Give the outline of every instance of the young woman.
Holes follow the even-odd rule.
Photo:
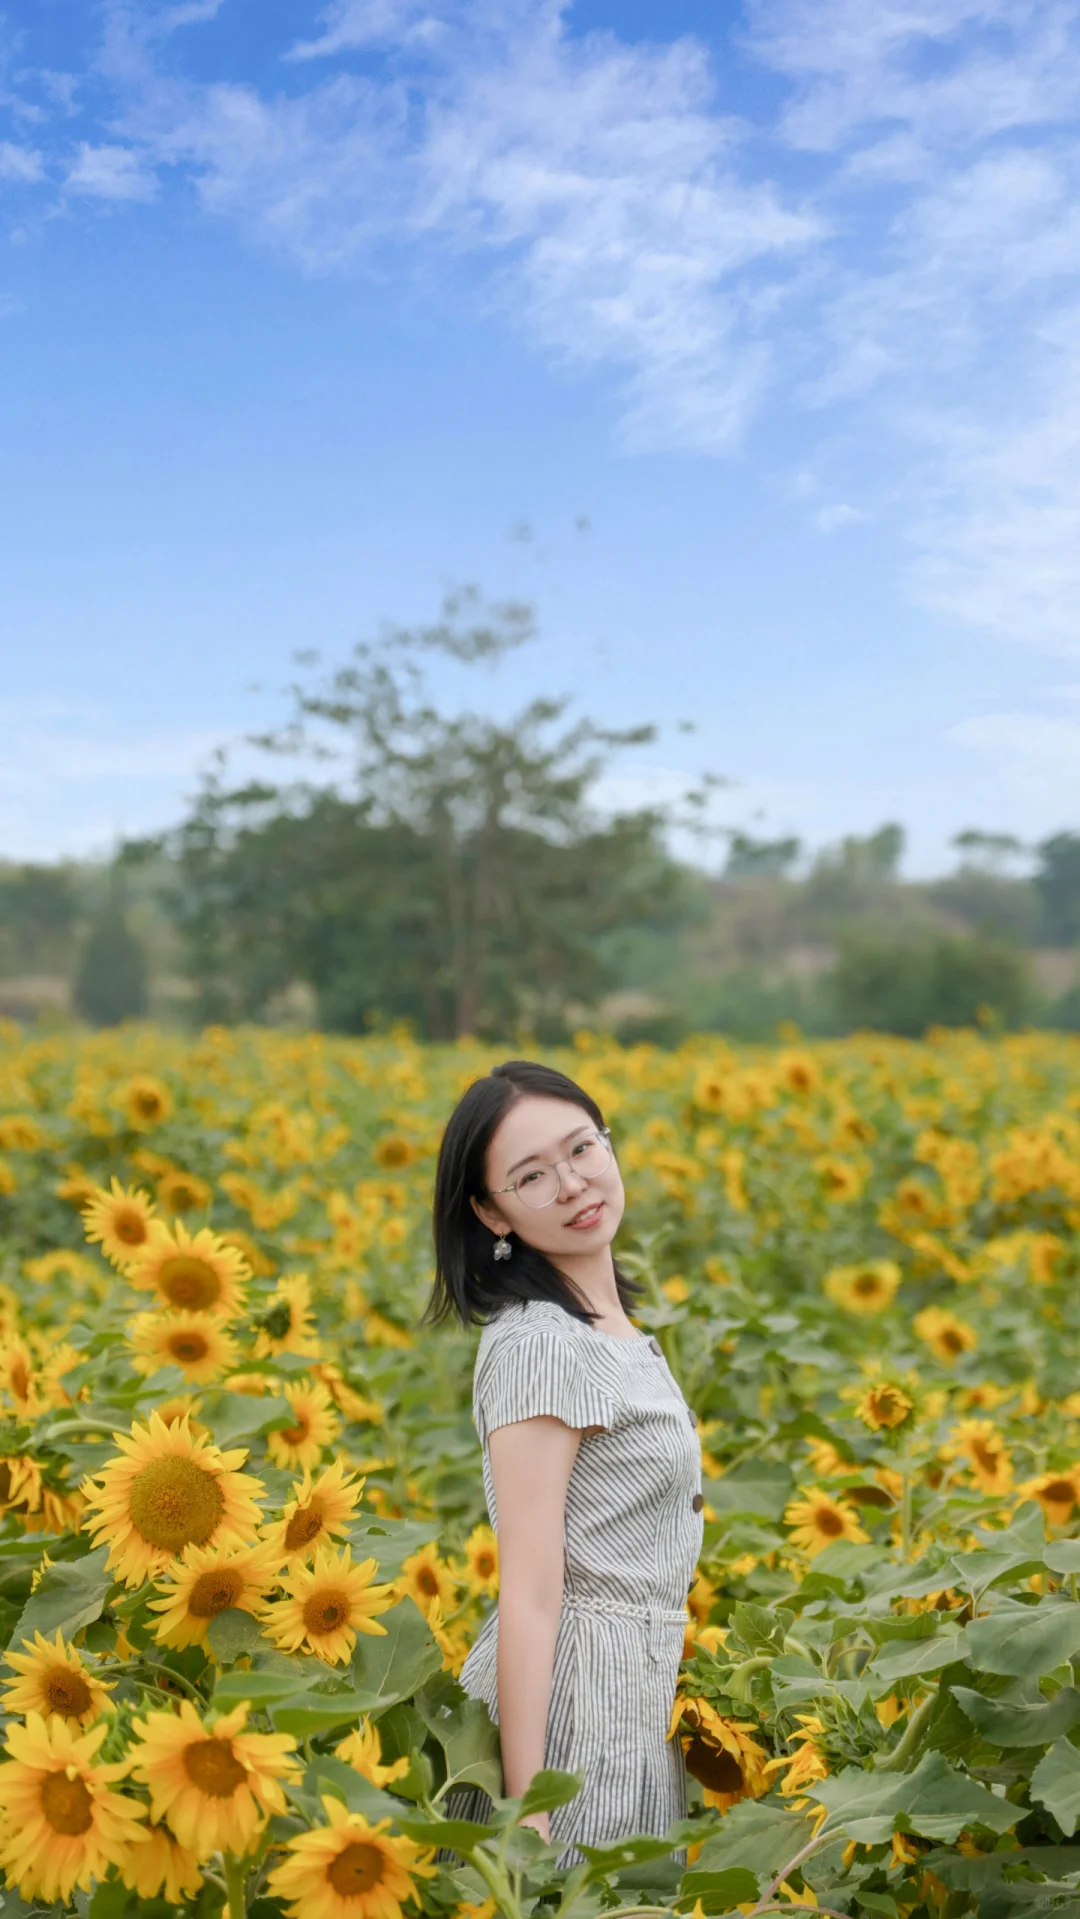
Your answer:
[[[686,1808],[680,1745],[667,1739],[684,1634],[685,1604],[702,1542],[701,1465],[695,1421],[656,1341],[640,1333],[627,1315],[638,1291],[620,1272],[611,1252],[626,1200],[603,1115],[591,1097],[566,1076],[540,1064],[511,1060],[468,1089],[449,1121],[439,1157],[435,1198],[436,1283],[426,1318],[485,1322],[475,1365],[473,1415],[482,1444],[485,1501],[500,1544],[500,1599],[469,1653],[461,1678],[467,1692],[483,1700],[500,1728],[505,1794],[518,1797],[543,1766],[581,1773],[586,1781],[572,1803],[529,1821],[573,1864],[579,1844],[602,1843],[637,1832],[661,1834]],[[475,1791],[455,1795],[454,1816],[483,1817],[491,1802]]]

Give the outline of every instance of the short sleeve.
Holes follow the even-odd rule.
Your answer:
[[[573,1429],[612,1426],[616,1411],[613,1401],[589,1378],[585,1367],[566,1340],[552,1333],[530,1333],[493,1356],[476,1381],[474,1416],[481,1441],[485,1443],[490,1433],[499,1427],[540,1416],[554,1416]]]

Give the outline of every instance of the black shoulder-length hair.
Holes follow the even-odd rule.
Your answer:
[[[494,1260],[495,1235],[475,1214],[470,1199],[486,1199],[486,1154],[491,1140],[503,1116],[518,1098],[529,1094],[558,1099],[582,1107],[599,1129],[604,1123],[602,1112],[591,1096],[566,1075],[544,1064],[512,1059],[497,1066],[467,1089],[448,1121],[438,1159],[433,1208],[436,1278],[422,1323],[437,1324],[454,1316],[466,1325],[484,1322],[509,1301],[547,1300],[581,1321],[595,1319],[575,1285],[542,1253],[511,1234],[512,1258],[499,1263]],[[615,1265],[615,1277],[621,1304],[629,1312],[642,1290]]]

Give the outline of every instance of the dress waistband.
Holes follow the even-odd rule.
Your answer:
[[[686,1625],[688,1615],[685,1607],[676,1609],[569,1594],[564,1594],[564,1607],[574,1610],[606,1615],[631,1618],[648,1622],[658,1621]]]

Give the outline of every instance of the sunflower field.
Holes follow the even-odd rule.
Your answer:
[[[672,1727],[690,1774],[690,1817],[663,1838],[627,1837],[564,1871],[524,1815],[572,1799],[578,1780],[545,1772],[521,1802],[502,1797],[497,1732],[455,1677],[498,1588],[497,1544],[486,1523],[469,1395],[475,1334],[418,1328],[432,1273],[427,1204],[441,1126],[456,1097],[493,1059],[477,1042],[424,1047],[403,1031],[359,1041],[215,1027],[193,1038],[140,1026],[86,1037],[0,1029],[0,1048],[0,1843],[3,1913],[334,1919],[466,1918],[797,1911],[923,1919],[1080,1913],[1080,1273],[1080,1040],[964,1033],[737,1050],[708,1035],[671,1052],[583,1035],[552,1059],[590,1088],[611,1124],[630,1202],[619,1255],[645,1288],[637,1317],[660,1341],[700,1421],[707,1522]],[[447,1794],[470,1781],[494,1797],[489,1825],[448,1818]]]

